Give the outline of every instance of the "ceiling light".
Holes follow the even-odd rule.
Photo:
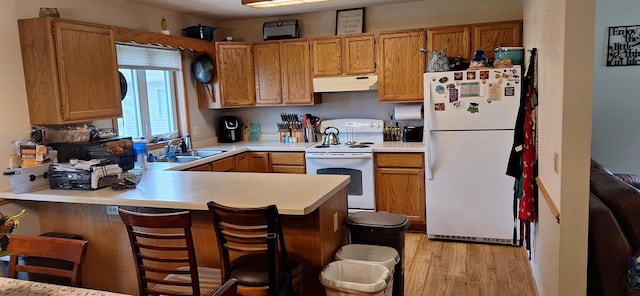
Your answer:
[[[303,4],[318,2],[328,1],[330,0],[242,0],[242,4],[248,6],[255,8],[266,8],[284,6],[292,5]]]

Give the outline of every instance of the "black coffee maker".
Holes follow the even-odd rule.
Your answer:
[[[222,116],[219,121],[218,128],[218,142],[224,143],[228,143],[237,142],[242,140],[242,123],[241,119],[235,116]]]

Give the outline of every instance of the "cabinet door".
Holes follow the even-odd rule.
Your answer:
[[[216,43],[216,52],[217,80],[214,86],[221,103],[221,107],[234,107],[255,105],[255,90],[253,61],[250,43],[232,43]]]
[[[269,153],[267,152],[249,152],[248,151],[247,156],[249,159],[250,166],[251,168],[251,172],[265,173],[269,173],[270,172],[269,165]]]
[[[64,120],[92,119],[121,116],[121,105],[115,44],[113,31],[107,28],[60,22],[54,22],[56,50],[60,90],[60,94],[62,99]]]
[[[245,152],[245,153],[238,154],[233,157],[234,158],[235,166],[235,172],[251,172],[251,165],[249,157],[246,155],[249,154]]]
[[[461,56],[467,60],[471,58],[474,50],[470,46],[470,26],[454,26],[450,27],[446,27],[429,29],[427,31],[427,50],[441,50],[449,40],[449,44],[446,53],[447,57]],[[428,54],[427,60],[431,59],[431,54]]]
[[[345,37],[342,42],[343,52],[343,59],[342,70],[343,74],[348,75],[368,74],[376,72],[375,63],[374,34],[367,34],[369,35],[357,36],[353,36]]]
[[[509,21],[505,22],[501,22],[473,25],[473,48],[482,48],[485,52],[485,57],[492,59],[494,58],[494,50],[501,45],[505,47],[522,46],[522,21]]]
[[[223,159],[215,161],[212,164],[212,171],[217,172],[231,172],[235,171],[235,161],[234,157],[228,157]]]
[[[282,78],[283,100],[285,104],[313,104],[313,96],[311,86],[310,55],[309,43],[307,39],[301,41],[285,41],[280,44],[281,48],[281,62]]]
[[[207,164],[196,166],[185,170],[188,171],[196,171],[207,172],[211,172],[212,170],[212,165],[211,163],[207,163]]]
[[[267,42],[263,43],[253,43],[253,51],[255,75],[256,99],[256,105],[274,105],[282,103],[282,98],[280,58],[280,46],[278,42]]]
[[[335,37],[333,38],[321,38],[312,40],[312,49],[313,75],[314,77],[323,76],[340,76],[342,73],[342,50],[341,46],[342,42],[340,37]]]
[[[424,31],[408,31],[410,32],[382,33],[376,35],[377,43],[377,57],[379,69],[378,74],[379,79],[378,86],[378,98],[380,102],[423,102],[423,74],[425,70],[425,59],[424,54],[415,54],[420,52],[420,48],[424,48],[425,40],[425,35]]]
[[[270,152],[271,172],[276,173],[283,173],[304,174],[306,173],[305,160],[303,152]]]
[[[376,168],[376,209],[379,211],[386,211],[394,213],[400,213],[406,215],[410,220],[412,229],[424,229],[426,221],[425,190],[424,169],[392,168]]]

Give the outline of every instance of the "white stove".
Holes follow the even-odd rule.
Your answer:
[[[375,119],[334,119],[321,121],[319,131],[322,133],[328,128],[332,127],[337,129],[340,144],[336,145],[324,145],[320,144],[308,147],[305,151],[308,153],[322,153],[345,152],[353,153],[354,152],[363,152],[372,153],[374,146],[383,142],[384,121]],[[335,129],[329,129],[328,132],[334,132]],[[321,133],[320,138],[324,136]]]
[[[373,148],[374,146],[383,142],[384,121],[375,119],[335,119],[322,121],[320,125],[320,133],[331,127],[329,131],[334,132],[337,128],[340,145],[326,145],[318,144],[305,149],[306,166],[307,174],[329,174],[348,175],[352,178],[348,188],[348,207],[350,213],[361,211],[375,211],[375,194]]]

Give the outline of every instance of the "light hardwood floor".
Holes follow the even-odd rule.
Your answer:
[[[435,295],[442,296],[446,295],[465,296],[473,295],[502,296],[516,295],[521,296],[533,296],[537,295],[528,260],[524,249],[519,247],[474,243],[448,242],[429,240],[425,234],[408,232],[405,237],[405,296]]]

